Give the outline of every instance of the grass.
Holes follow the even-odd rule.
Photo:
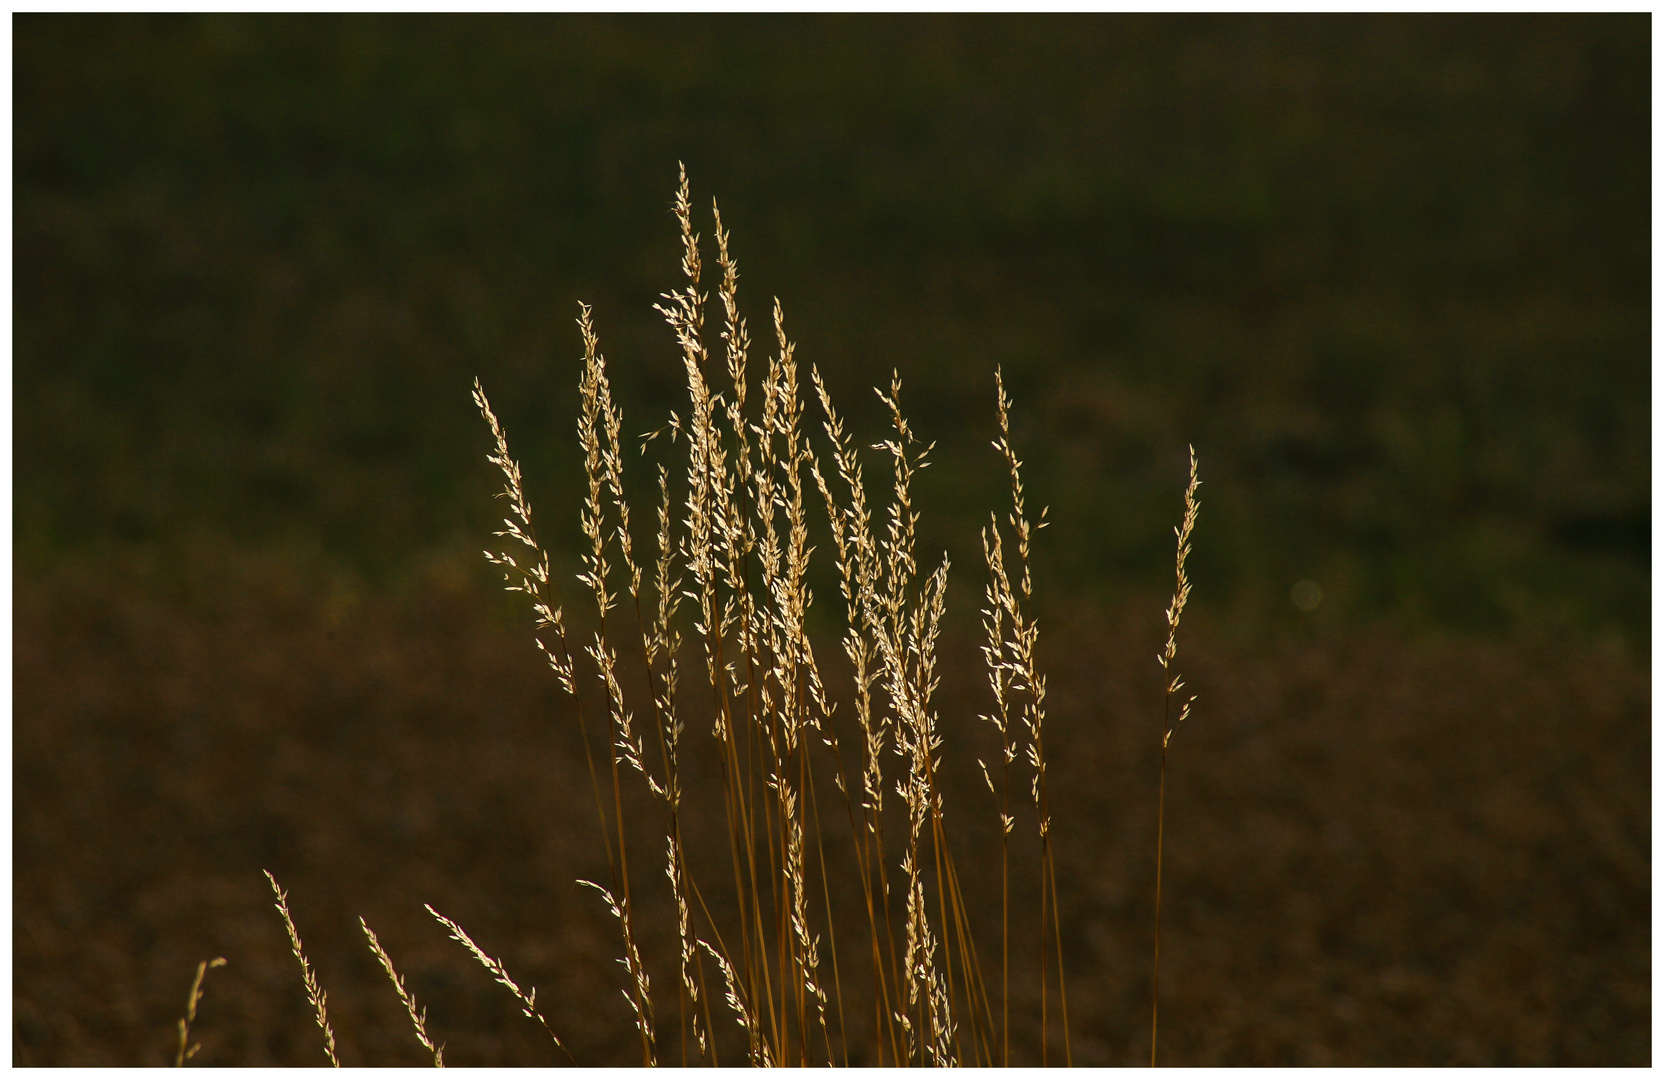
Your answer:
[[[859,457],[818,370],[810,370],[831,450],[827,469],[805,432],[799,371],[778,302],[773,320],[777,349],[761,382],[761,411],[748,413],[750,336],[739,307],[737,264],[715,208],[721,360],[706,340],[702,259],[685,172],[676,199],[686,285],[658,305],[681,345],[689,395],[688,418],[673,415],[662,433],[685,450],[680,514],[673,513],[668,467],[659,465],[660,501],[651,593],[633,551],[617,410],[588,308],[578,318],[585,348],[580,434],[589,487],[581,518],[590,547],[580,579],[593,594],[598,626],[582,650],[606,691],[606,794],[589,759],[598,824],[608,837],[610,888],[592,884],[617,919],[645,1065],[660,1059],[651,989],[634,933],[635,896],[620,791],[627,773],[647,784],[664,818],[665,872],[679,921],[679,1060],[720,1063],[710,986],[718,980],[730,1018],[744,1034],[746,1060],[759,1065],[848,1063],[848,1005],[830,901],[817,774],[831,778],[849,821],[867,934],[855,948],[865,979],[881,1061],[893,1064],[1009,1064],[1009,1031],[998,1029],[965,907],[938,785],[937,645],[946,596],[947,559],[924,575],[917,554],[912,482],[930,456],[902,414],[899,375],[879,396],[891,414],[892,434],[881,446],[891,465],[891,503],[875,527]],[[694,605],[692,629],[713,711],[735,919],[719,927],[688,858],[682,827],[679,608]],[[536,537],[519,470],[482,387],[475,398],[492,431],[510,513],[500,534],[509,547],[488,555],[532,601],[541,647],[563,686],[578,704],[576,652],[550,589],[549,559]],[[1051,872],[1043,752],[1044,683],[1033,666],[1033,635],[1005,572],[997,539],[990,542],[990,659],[1005,731],[1010,693],[1021,698],[1044,863]],[[854,726],[843,737],[808,634],[809,507],[818,488],[830,527],[845,610],[843,649],[851,665]],[[618,678],[617,624],[632,615],[639,633],[657,762],[651,762]],[[1017,460],[1005,438],[1006,401],[1000,388],[1001,443],[1011,468],[1023,598],[1028,592],[1028,536]],[[887,827],[885,797],[893,783],[904,813]],[[1055,910],[1060,1008],[1067,1011]]]
[[[196,1021],[197,1008],[201,1001],[203,981],[208,970],[224,966],[228,962],[222,957],[199,962],[188,996],[185,1014],[178,1020],[178,1048],[174,1063],[176,1067],[181,1067],[200,1051],[200,1045],[190,1042],[190,1027]]]
[[[681,346],[688,409],[642,440],[641,456],[656,448],[657,524],[651,555],[638,555],[625,474],[624,428],[589,307],[580,305],[578,325],[584,349],[579,430],[587,487],[579,518],[588,544],[577,578],[594,610],[588,634],[571,631],[507,435],[478,380],[473,398],[490,431],[508,513],[487,557],[531,604],[536,644],[570,701],[582,737],[596,824],[606,844],[607,881],[582,880],[613,916],[643,1064],[849,1065],[854,1026],[882,1065],[1011,1066],[1011,950],[1038,946],[1041,1065],[1050,1064],[1054,1023],[1065,1064],[1074,1064],[1045,737],[1046,687],[1032,607],[1031,543],[1046,517],[1029,518],[1003,378],[995,371],[996,448],[1009,479],[1009,506],[984,525],[983,658],[993,706],[984,717],[1000,740],[996,770],[977,758],[999,830],[998,980],[992,979],[991,928],[972,925],[967,897],[992,871],[962,865],[939,774],[948,742],[936,700],[950,561],[921,562],[913,484],[932,454],[905,418],[899,372],[878,393],[891,427],[876,449],[887,470],[886,503],[873,505],[861,455],[819,370],[809,369],[823,442],[812,436],[801,373],[778,300],[772,314],[774,350],[754,386],[749,326],[739,307],[737,259],[713,204],[720,329],[708,329],[703,257],[684,169],[675,198],[685,284],[657,305]],[[846,685],[833,685],[810,637],[812,528],[827,531],[841,600]],[[642,867],[660,855],[676,929],[675,1022],[655,995],[639,924],[643,892],[659,874]],[[1193,452],[1163,664],[1168,705],[1184,683],[1173,670],[1198,480]],[[1012,912],[1012,837],[1020,824],[1038,840],[1039,911]],[[535,1001],[459,924],[428,906],[428,911],[566,1051]],[[719,784],[685,782],[691,701],[705,701]],[[325,1003],[277,881],[268,874],[332,1065],[338,1063]],[[362,930],[436,1067],[444,1060],[387,952],[361,917]],[[725,858],[696,859],[687,835],[689,818],[723,822]],[[658,820],[658,851],[643,852],[626,819],[644,788]],[[627,691],[622,648],[638,650],[640,682]],[[1160,827],[1158,818],[1156,976],[1159,981]],[[857,913],[835,910],[833,894],[860,898]]]
[[[397,972],[390,958],[365,920],[361,917],[359,921],[371,949],[388,975],[401,1002],[409,1015],[418,1041],[433,1057],[435,1067],[443,1069],[443,1048],[434,1044],[427,1031],[425,1010],[419,1010],[407,989],[404,980]]]
[[[1189,482],[1185,494],[1185,514],[1181,525],[1176,528],[1177,541],[1175,593],[1166,613],[1168,625],[1168,640],[1158,659],[1165,673],[1163,736],[1161,742],[1161,761],[1158,791],[1154,942],[1152,984],[1151,1067],[1157,1064],[1157,1034],[1159,1019],[1162,857],[1165,828],[1165,804],[1167,757],[1171,741],[1179,725],[1187,718],[1196,699],[1193,695],[1182,704],[1177,720],[1172,720],[1173,700],[1184,687],[1183,679],[1175,669],[1178,627],[1192,587],[1186,572],[1186,561],[1191,551],[1191,535],[1200,509],[1195,496],[1200,483],[1195,452],[1191,447]]]
[[[304,951],[303,944],[297,930],[287,903],[287,896],[270,872],[265,873],[276,899],[276,905],[288,934],[292,950],[301,967],[303,984],[309,1001],[315,1012],[317,1023],[324,1034],[324,1051],[331,1065],[338,1068],[335,1036],[327,1015],[327,994],[320,986]]]

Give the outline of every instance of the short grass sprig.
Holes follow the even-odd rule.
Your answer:
[[[428,1035],[426,1028],[426,1010],[418,1010],[413,997],[406,990],[403,978],[397,973],[390,958],[365,920],[360,916],[359,923],[367,939],[371,950],[389,977],[401,1002],[405,1007],[413,1025],[418,1042],[433,1056],[435,1068],[444,1068],[443,1047],[435,1045]]]
[[[202,996],[202,986],[206,972],[211,969],[225,966],[227,961],[222,957],[199,962],[188,997],[186,1011],[178,1022],[178,1044],[175,1066],[182,1067],[201,1049],[200,1044],[190,1044],[189,1039],[191,1025],[195,1022],[198,1005]]]
[[[327,995],[317,982],[305,953],[288,906],[286,895],[269,871],[264,872],[276,897],[276,906],[282,918],[289,937],[293,952],[302,968],[304,986],[309,1000],[315,1011],[316,1020],[325,1037],[325,1052],[332,1066],[340,1068],[336,1053],[336,1040],[327,1016]]]
[[[492,957],[477,945],[459,924],[436,911],[431,905],[423,905],[429,914],[447,929],[453,939],[466,948],[486,970],[495,977],[496,981],[510,991],[521,1005],[524,1015],[537,1021],[563,1053],[570,1054],[556,1033],[536,1007],[536,988],[532,987],[529,992],[523,990],[508,974],[501,961]]]

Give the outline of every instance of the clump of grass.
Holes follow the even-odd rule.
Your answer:
[[[507,434],[477,379],[472,396],[489,429],[507,511],[488,558],[531,603],[535,644],[573,704],[607,863],[606,882],[578,881],[598,894],[617,924],[625,986],[644,1064],[732,1064],[735,1045],[751,1065],[849,1065],[852,1026],[865,1025],[875,1065],[1011,1065],[1011,951],[1028,934],[1013,931],[1011,838],[1030,805],[1040,851],[1037,926],[1041,1064],[1050,1064],[1054,992],[1065,1063],[1073,1062],[1045,746],[1046,680],[1040,668],[1030,560],[1033,536],[1046,522],[1029,518],[1003,378],[995,371],[996,448],[1009,479],[1011,506],[983,528],[985,659],[1000,750],[997,773],[979,760],[1001,836],[1000,976],[988,978],[953,847],[940,773],[945,738],[934,698],[950,560],[921,564],[913,484],[932,454],[905,417],[899,373],[875,393],[889,417],[889,434],[874,446],[887,475],[888,501],[870,505],[863,460],[819,369],[808,368],[819,425],[807,418],[802,373],[777,300],[771,314],[773,349],[758,373],[738,295],[738,264],[714,203],[716,325],[709,327],[704,258],[684,170],[675,197],[685,283],[656,306],[680,345],[688,404],[640,446],[667,451],[653,467],[658,496],[652,554],[638,558],[625,479],[624,418],[613,396],[591,309],[580,304],[577,322],[583,349],[578,428],[587,485],[579,514],[586,545],[577,579],[595,610],[592,630],[570,632]],[[676,1044],[668,1049],[636,922],[642,852],[633,848],[624,807],[646,793],[658,816],[664,873],[677,923]],[[839,693],[829,687],[809,633],[812,505],[822,508],[837,577],[849,682]],[[854,864],[843,869],[862,908],[846,921],[836,910],[819,792],[831,782]],[[702,700],[721,781],[684,790],[690,693]],[[725,828],[726,857],[695,864],[685,832],[685,798],[711,799]],[[455,922],[427,909],[566,1051],[527,992]],[[1163,667],[1171,668],[1178,622],[1190,589],[1183,568],[1195,514],[1194,456]],[[275,879],[270,879],[333,1065],[337,1062],[324,1002]],[[392,962],[361,918],[361,926],[436,1066],[444,1062]],[[626,688],[620,650],[626,646],[642,659],[642,685]],[[601,716],[589,715],[580,686],[594,682]],[[840,951],[838,930],[865,929]],[[1168,705],[1183,683],[1169,674]]]
[[[751,336],[737,296],[738,267],[719,213],[713,206],[719,329],[711,340],[701,248],[684,171],[675,200],[685,284],[658,304],[681,348],[689,403],[658,433],[686,453],[673,468],[657,464],[658,528],[650,582],[635,554],[617,408],[589,308],[577,318],[584,348],[579,435],[588,486],[580,517],[588,545],[579,579],[594,599],[597,629],[574,643],[553,594],[548,555],[537,538],[520,471],[482,386],[474,398],[489,427],[509,512],[490,560],[504,570],[508,588],[531,597],[537,643],[578,714],[611,881],[591,884],[616,918],[644,1065],[658,1060],[657,1016],[633,921],[637,888],[623,816],[625,783],[645,785],[663,816],[665,873],[677,914],[680,961],[677,991],[682,1061],[719,1062],[711,987],[717,984],[753,1064],[848,1063],[849,1006],[828,877],[816,774],[831,778],[849,824],[866,934],[858,946],[879,1064],[1009,1064],[1009,851],[1002,870],[1001,977],[996,989],[985,977],[952,848],[939,779],[938,644],[946,597],[948,559],[927,570],[919,561],[913,483],[931,453],[904,416],[899,375],[879,393],[892,433],[876,447],[888,465],[890,498],[881,511],[869,506],[862,460],[819,370],[809,369],[826,444],[817,450],[806,419],[801,373],[778,301],[772,312],[774,350],[754,383]],[[1041,998],[1050,1000],[1048,951],[1055,953],[1064,1050],[1071,1061],[1043,733],[1045,684],[1035,658],[1038,629],[1029,613],[1031,524],[1024,507],[1020,463],[1009,441],[1008,397],[996,381],[999,448],[1011,479],[1016,570],[1008,574],[998,520],[984,534],[990,574],[987,653],[1003,745],[998,815],[1003,836],[1016,826],[1009,790],[1027,767],[1042,855]],[[681,606],[688,603],[722,778],[717,797],[727,831],[727,868],[692,868],[682,830]],[[854,746],[846,759],[835,702],[807,633],[810,509],[817,493],[830,531],[844,614],[843,650],[851,665]],[[633,615],[646,672],[643,697],[651,730],[639,731],[619,676],[620,607]],[[605,703],[606,757],[598,758],[578,690],[579,666],[599,684]],[[736,917],[719,926],[705,900],[716,872]],[[885,796],[898,796],[902,835],[888,832]]]

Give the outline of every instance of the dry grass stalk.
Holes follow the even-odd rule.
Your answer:
[[[608,860],[614,887],[610,894],[624,897],[620,920],[628,959],[637,957],[629,917],[629,880],[618,766],[621,743],[629,761],[642,771],[639,742],[624,736],[630,731],[628,714],[621,711],[621,691],[610,671],[615,655],[605,641],[605,613],[614,603],[607,584],[609,568],[601,495],[607,467],[621,471],[617,449],[618,425],[604,379],[603,360],[595,350],[595,337],[588,329],[588,311],[583,308],[580,319],[586,345],[585,381],[582,385],[585,410],[579,433],[585,450],[589,489],[582,520],[592,546],[580,579],[594,590],[604,627],[586,651],[599,663],[609,690],[611,737],[609,741],[613,803],[612,826],[608,820],[576,682],[574,661],[560,607],[552,606],[546,596],[550,584],[548,555],[536,538],[518,464],[509,453],[506,436],[479,382],[475,381],[474,400],[492,431],[495,447],[488,459],[503,472],[506,483],[501,495],[509,502],[511,515],[495,535],[517,542],[524,549],[522,566],[511,551],[485,552],[487,560],[504,568],[507,589],[531,596],[536,624],[535,642],[572,700],[582,734],[597,816],[607,841]],[[652,1024],[640,1022],[644,1064],[654,1061]],[[612,436],[606,462],[595,429],[599,421]],[[650,1001],[634,1000],[638,1019],[650,1013]],[[646,974],[632,966],[632,982],[639,992]],[[626,539],[622,545],[628,565],[635,571]],[[632,588],[639,588],[639,573],[632,572]],[[553,630],[554,648],[542,636]]]
[[[997,520],[991,519],[983,544],[990,570],[989,609],[984,612],[989,631],[990,676],[1002,714],[997,721],[1008,762],[1015,755],[1008,717],[1011,693],[1019,694],[1021,722],[1028,735],[1027,759],[1033,770],[1031,791],[1042,849],[1042,893],[1040,939],[1042,1024],[1041,1041],[1043,1066],[1049,1049],[1046,937],[1048,902],[1058,968],[1058,992],[1067,1065],[1073,1063],[1053,852],[1044,735],[1046,682],[1037,665],[1038,624],[1025,612],[1032,595],[1030,556],[1032,533],[1046,527],[1044,508],[1037,523],[1032,524],[1026,516],[1020,462],[1010,441],[1010,401],[1005,391],[1002,372],[996,371],[997,417],[1001,435],[993,444],[1007,463],[1014,505],[1007,519],[1016,537],[1019,575],[1014,585],[1005,565],[1003,545]],[[1012,822],[1002,807],[1002,827],[1009,830]]]
[[[362,929],[368,940],[370,948],[390,978],[400,999],[411,1019],[417,1039],[433,1056],[435,1068],[444,1068],[443,1047],[434,1045],[426,1031],[426,1010],[418,1010],[413,998],[406,989],[403,978],[397,973],[390,958],[378,941],[377,937],[361,916],[359,920]]]
[[[856,719],[861,733],[860,823],[855,824],[854,795],[845,774],[834,733],[827,737],[837,763],[837,782],[849,809],[859,871],[868,921],[875,993],[876,1030],[883,1033],[894,1063],[906,1060],[897,1006],[900,980],[896,962],[898,951],[888,915],[890,892],[883,836],[884,792],[883,754],[890,737],[888,712],[874,707],[873,689],[880,677],[875,633],[879,564],[860,461],[837,413],[818,369],[810,371],[825,418],[824,428],[832,444],[833,459],[849,499],[847,507],[840,504],[815,462],[810,467],[824,499],[837,553],[836,560],[847,619],[844,646],[853,668]]]
[[[1016,823],[1009,809],[1010,767],[1017,757],[1016,726],[1019,721],[1028,736],[1026,758],[1033,771],[1031,790],[1042,848],[1042,895],[1040,941],[1042,1023],[1041,1040],[1043,1065],[1049,1044],[1046,936],[1049,909],[1058,967],[1058,985],[1066,1059],[1072,1065],[1060,922],[1056,906],[1056,886],[1044,740],[1046,682],[1037,665],[1038,625],[1025,610],[1032,597],[1030,558],[1032,534],[1046,526],[1044,509],[1037,524],[1026,517],[1020,462],[1010,441],[1009,401],[1000,371],[996,370],[996,404],[1000,436],[992,444],[1005,460],[1010,478],[1013,507],[1006,519],[1015,536],[1018,574],[1014,582],[1007,567],[1004,541],[996,514],[983,531],[983,548],[990,576],[983,616],[987,640],[983,648],[997,711],[986,718],[995,726],[1002,743],[1002,781],[998,791],[1002,837],[1002,1002],[1009,1002],[1009,837]],[[1009,1004],[1002,1005],[1002,1042],[1004,1062],[1009,1065]],[[985,764],[980,763],[990,790],[996,790]]]
[[[1195,699],[1194,695],[1184,702],[1177,720],[1172,720],[1172,702],[1185,684],[1175,669],[1177,629],[1192,587],[1186,572],[1186,561],[1191,550],[1191,536],[1199,511],[1195,493],[1200,485],[1196,455],[1193,446],[1190,450],[1189,480],[1184,498],[1185,512],[1181,525],[1175,528],[1177,543],[1175,593],[1166,614],[1170,634],[1158,660],[1165,672],[1163,736],[1161,746],[1161,768],[1158,801],[1158,828],[1156,874],[1154,948],[1152,984],[1152,1012],[1151,1067],[1156,1066],[1159,999],[1162,853],[1164,834],[1165,776],[1169,745],[1177,728],[1189,715]]]
[[[198,1005],[202,996],[202,986],[206,972],[211,969],[225,966],[227,961],[222,957],[199,962],[188,997],[185,1015],[178,1022],[178,1046],[175,1067],[183,1067],[200,1049],[200,1044],[189,1044],[190,1027],[195,1022]]]
[[[609,751],[617,859],[613,891],[589,883],[606,898],[620,926],[633,993],[631,999],[642,1044],[644,1066],[656,1064],[656,1045],[648,977],[636,947],[631,919],[632,898],[619,766],[621,760],[646,777],[643,746],[635,732],[616,674],[617,655],[607,637],[607,614],[616,604],[616,596],[609,591],[609,541],[614,541],[629,577],[631,596],[639,597],[641,572],[632,555],[628,504],[623,495],[619,413],[614,404],[587,306],[581,306],[579,323],[585,349],[584,375],[580,385],[582,415],[579,425],[580,444],[584,451],[588,493],[580,518],[591,548],[579,580],[589,585],[595,594],[599,626],[587,651],[608,694]],[[605,487],[618,524],[607,530],[601,494]],[[656,793],[664,792],[648,778]]]
[[[293,952],[302,967],[304,985],[310,1002],[314,1008],[317,1022],[325,1036],[325,1051],[332,1066],[339,1068],[340,1064],[337,1058],[335,1037],[328,1021],[326,995],[319,985],[304,952],[302,944],[287,904],[286,895],[269,871],[264,872],[276,897],[276,906],[282,918],[289,936]]]
[[[509,990],[519,1002],[525,1016],[538,1021],[554,1042],[564,1053],[566,1048],[547,1021],[536,1008],[536,988],[532,987],[529,992],[523,991],[509,975],[500,960],[492,957],[477,945],[459,924],[437,912],[431,905],[424,905],[425,909],[443,926],[448,930],[452,938],[467,949],[483,967],[495,977],[496,981]]]

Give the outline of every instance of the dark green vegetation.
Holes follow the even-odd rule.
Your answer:
[[[940,447],[917,485],[925,553],[946,545],[955,558],[943,683],[944,779],[966,866],[989,867],[992,808],[972,759],[990,698],[975,651],[982,515],[1007,498],[993,436],[993,366],[1004,365],[1032,509],[1052,508],[1035,556],[1057,810],[1058,884],[1077,1063],[1147,1062],[1161,643],[1189,442],[1205,479],[1180,662],[1199,703],[1169,762],[1164,889],[1161,1060],[1172,1065],[1644,1064],[1650,1061],[1650,22],[1644,15],[1595,18],[779,19],[16,18],[14,22],[14,1064],[167,1064],[196,963],[223,954],[191,1031],[204,1065],[323,1064],[321,1040],[260,869],[282,880],[328,998],[345,1065],[425,1061],[355,919],[373,924],[457,1064],[557,1064],[547,1040],[420,909],[426,901],[459,920],[528,986],[585,1065],[637,1061],[613,919],[572,878],[605,876],[572,717],[481,550],[502,510],[469,386],[480,375],[503,416],[566,591],[579,535],[577,300],[591,301],[630,432],[687,407],[674,339],[649,305],[679,281],[671,197],[677,160],[688,163],[702,221],[714,193],[733,232],[754,337],[767,342],[768,296],[780,296],[800,361],[819,365],[863,442],[883,429],[867,388],[900,368],[909,419]],[[657,986],[673,986],[674,930],[659,910],[644,949]],[[1039,1002],[1013,1000],[1014,1061],[1038,1062]],[[977,926],[998,923],[997,870],[968,900]],[[818,584],[815,615],[835,622],[836,588]],[[1034,986],[1032,950],[1018,949],[1013,984]],[[1319,586],[1316,610],[1296,609],[1291,586]]]
[[[576,300],[594,302],[628,421],[645,431],[680,401],[674,344],[648,304],[672,283],[676,239],[666,200],[680,158],[703,193],[720,193],[761,327],[777,294],[794,335],[850,405],[899,366],[916,426],[944,446],[927,496],[960,566],[975,565],[976,491],[998,475],[985,444],[992,367],[1002,363],[1023,416],[1035,504],[1053,508],[1045,580],[1079,591],[1145,581],[1165,550],[1188,440],[1203,454],[1210,516],[1194,570],[1204,596],[1290,616],[1289,586],[1310,577],[1324,589],[1323,613],[1495,629],[1542,620],[1644,639],[1649,579],[1649,23],[1637,16],[1594,19],[212,19],[19,18],[15,32],[16,530],[25,562],[114,543],[169,545],[195,531],[324,548],[379,576],[433,545],[474,547],[489,488],[467,390],[475,372],[502,402],[545,505],[569,504],[575,487]]]

